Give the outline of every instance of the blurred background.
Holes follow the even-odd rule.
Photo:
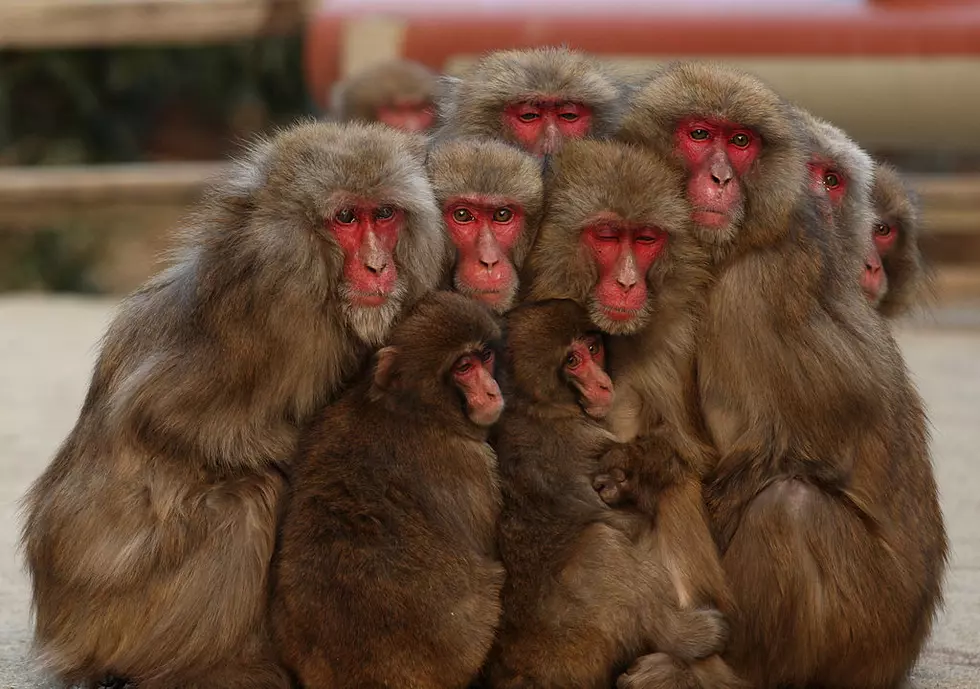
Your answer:
[[[458,73],[479,54],[492,49],[562,43],[589,51],[628,69],[647,67],[675,57],[710,57],[737,63],[761,75],[782,93],[841,126],[876,156],[895,162],[911,178],[925,205],[923,251],[938,269],[938,297],[944,302],[980,298],[980,4],[963,0],[418,0],[0,0],[0,290],[41,290],[117,294],[133,289],[154,270],[155,258],[203,186],[245,139],[305,114],[322,114],[335,82],[391,58],[409,58],[440,72]]]

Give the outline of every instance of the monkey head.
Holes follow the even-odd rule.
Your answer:
[[[887,286],[885,273],[870,230],[875,224],[871,199],[871,194],[875,173],[875,166],[872,158],[840,129],[800,108],[794,110],[806,133],[809,150],[808,172],[810,189],[821,199],[819,206],[824,215],[824,230],[840,235],[835,239],[842,245],[843,256],[838,259],[855,255],[863,260],[856,262],[862,289],[871,303],[876,306]]]
[[[380,345],[398,313],[434,287],[450,255],[440,227],[438,210],[424,171],[425,139],[375,124],[313,122],[286,130],[273,139],[256,144],[231,179],[236,189],[219,200],[226,206],[237,205],[236,219],[245,223],[235,249],[251,257],[242,276],[262,279],[267,295],[290,299],[300,296],[319,302],[316,308],[335,312],[365,344]]]
[[[691,237],[690,205],[683,199],[683,174],[658,154],[607,140],[569,142],[553,159],[545,180],[546,212],[529,260],[530,299],[569,298],[581,304],[602,332],[617,335],[635,333],[656,322],[658,315],[689,298],[689,287],[704,279],[706,256]]]
[[[492,314],[481,304],[455,293],[440,291],[431,293],[417,304],[393,330],[389,345],[377,351],[371,394],[396,409],[409,410],[453,428],[463,434],[478,435],[497,421],[503,409],[503,398],[494,375],[497,352],[500,347],[501,331]]]
[[[918,245],[920,223],[918,199],[894,168],[887,164],[877,163],[875,170],[875,178],[871,193],[875,217],[872,226],[874,247],[881,262],[883,279],[874,304],[885,317],[891,317],[905,312],[918,295],[927,273]]]
[[[340,121],[356,120],[366,122],[379,122],[403,131],[414,132],[424,132],[430,129],[435,121],[435,108],[434,103],[438,80],[434,73],[421,64],[406,60],[392,60],[370,67],[338,84],[331,96],[331,109],[335,118]]]
[[[486,56],[461,79],[444,79],[445,94],[440,98],[439,120],[453,136],[478,136],[503,139],[538,155],[553,154],[566,140],[587,137],[603,137],[611,134],[618,116],[620,88],[594,59],[582,53],[562,48],[549,47],[529,50],[513,50],[493,52]]]
[[[692,206],[695,233],[701,243],[711,248],[716,260],[742,247],[771,245],[788,232],[789,220],[806,189],[806,149],[803,135],[787,104],[774,91],[753,76],[727,66],[687,61],[666,66],[635,92],[617,135],[621,140],[652,148],[672,158],[686,173],[685,193]]]
[[[522,304],[506,315],[506,335],[505,362],[509,384],[515,393],[533,402],[574,408],[577,404],[585,414],[597,420],[604,418],[612,405],[614,394],[613,385],[606,371],[605,350],[602,333],[598,332],[583,308],[571,300],[556,299]]]
[[[534,240],[542,211],[543,195],[540,163],[535,158],[517,148],[494,139],[453,139],[435,147],[430,153],[427,163],[430,178],[448,236],[457,251],[451,284],[456,291],[485,303],[500,314],[512,307],[517,296],[519,273]]]

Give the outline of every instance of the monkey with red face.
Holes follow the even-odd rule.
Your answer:
[[[321,414],[304,438],[292,474],[273,574],[271,622],[281,657],[306,688],[412,687],[418,689],[464,688],[475,677],[493,640],[500,612],[499,593],[505,574],[496,556],[494,531],[500,503],[495,454],[486,441],[488,429],[501,415],[504,402],[494,375],[500,328],[484,306],[449,291],[430,294],[395,328],[389,344],[379,351],[369,374]]]
[[[443,222],[450,240],[456,249],[456,260],[452,270],[451,284],[456,291],[485,303],[498,313],[506,312],[514,303],[518,293],[520,272],[535,237],[543,206],[541,166],[535,158],[517,148],[499,141],[468,138],[453,140],[437,146],[430,152],[427,165],[434,192],[443,214]]]
[[[581,306],[568,299],[521,304],[506,315],[507,342],[502,369],[507,408],[490,436],[499,458],[503,504],[498,526],[498,544],[507,575],[503,589],[501,626],[486,672],[491,687],[571,687],[606,689],[636,657],[657,654],[664,668],[710,656],[722,648],[726,631],[719,612],[709,609],[682,609],[676,603],[669,568],[653,542],[658,538],[648,514],[609,508],[595,491],[589,478],[598,472],[600,457],[617,442],[603,424],[616,396],[606,369],[604,339]],[[666,683],[634,686],[672,686]],[[628,678],[620,684],[633,687]]]
[[[378,122],[407,132],[427,132],[435,123],[435,108],[434,103],[438,80],[438,76],[421,64],[407,60],[394,60],[372,66],[350,77],[336,85],[331,94],[330,108],[333,118],[340,121]]]
[[[622,88],[594,59],[582,53],[562,48],[540,48],[529,50],[500,51],[489,54],[459,79],[445,78],[444,91],[437,106],[439,123],[436,135],[439,139],[466,136],[497,138],[517,145],[538,156],[556,152],[564,141],[586,137],[601,138],[611,134],[618,119]]]
[[[108,330],[79,419],[57,455],[27,495],[23,542],[33,586],[36,642],[46,666],[62,683],[100,682],[107,674],[130,679],[143,689],[281,689],[290,683],[269,645],[266,624],[267,575],[275,538],[279,499],[301,427],[363,364],[373,348],[385,341],[396,318],[435,286],[449,255],[424,167],[425,140],[378,125],[303,123],[256,144],[209,193],[172,265],[127,299]]]
[[[665,68],[635,94],[620,135],[623,139],[664,153],[683,174],[699,242],[710,251],[715,276],[697,337],[697,385],[704,422],[720,457],[706,480],[706,496],[725,572],[734,594],[731,643],[724,657],[756,687],[823,686],[881,689],[898,686],[916,661],[940,601],[947,542],[930,459],[924,410],[886,323],[875,314],[858,284],[869,243],[870,178],[864,158],[855,156],[848,188],[836,189],[842,179],[812,165],[824,165],[794,110],[756,77],[722,65],[679,63]]]

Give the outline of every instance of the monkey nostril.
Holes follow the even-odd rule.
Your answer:
[[[480,263],[487,269],[489,270],[495,267],[500,261],[495,259],[493,260],[483,260],[481,259]]]

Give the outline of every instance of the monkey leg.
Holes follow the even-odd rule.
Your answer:
[[[849,504],[802,481],[782,478],[763,490],[747,509],[722,559],[737,605],[731,616],[732,640],[726,656],[736,670],[761,689],[783,685],[820,685],[882,689],[897,686],[913,665],[928,631],[935,600],[925,564],[903,547],[900,534],[891,539],[870,524]]]

